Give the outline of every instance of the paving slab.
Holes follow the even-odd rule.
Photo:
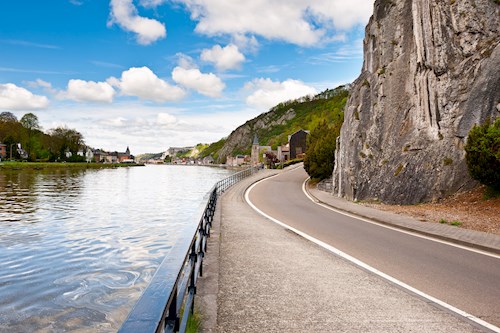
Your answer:
[[[221,226],[215,226],[208,248],[207,258],[218,252],[217,260],[207,263],[196,300],[197,308],[202,317],[202,332],[461,332],[481,332],[482,330],[469,322],[366,271],[291,232],[263,217],[250,208],[245,201],[244,194],[249,185],[261,178],[271,175],[277,171],[264,170],[258,174],[242,181],[234,186],[223,195],[218,205]]]

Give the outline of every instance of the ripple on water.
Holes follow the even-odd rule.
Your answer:
[[[149,166],[144,168],[138,168],[77,172],[61,172],[53,171],[0,173],[0,332],[115,332],[153,276],[156,269],[184,229],[198,221],[192,218],[205,194],[217,180],[229,175],[228,171],[211,168],[164,166]]]

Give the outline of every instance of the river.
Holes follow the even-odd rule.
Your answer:
[[[232,171],[208,167],[159,165],[153,166],[96,170],[0,171],[0,332],[116,332],[150,280],[158,266],[184,228],[198,222],[198,209],[206,193],[217,181],[230,175]]]

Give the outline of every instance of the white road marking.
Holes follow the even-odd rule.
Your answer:
[[[260,183],[270,178],[278,176],[279,174],[259,181],[249,187],[245,192],[245,200],[255,211],[275,223],[295,233],[312,242],[337,255],[368,271],[393,283],[440,306],[496,333],[500,333],[500,328],[472,315],[449,304],[431,296],[417,289],[412,287],[397,279],[376,269],[373,267],[351,256],[334,247],[311,236],[280,221],[268,215],[256,207],[251,201],[249,197],[249,194],[254,187]],[[348,216],[354,217],[360,219],[357,216],[345,214],[344,212],[338,211],[338,212]],[[368,220],[364,219],[366,222],[375,223]],[[328,206],[321,205],[326,208],[332,208]]]
[[[313,202],[318,205],[324,208],[346,216],[368,223],[413,236],[432,241],[447,245],[465,250],[487,256],[492,257],[496,259],[500,259],[500,255],[493,253],[450,242],[448,241],[421,234],[417,232],[414,232],[395,227],[371,220],[367,218],[353,214],[340,210],[328,205],[321,202],[309,194],[306,189],[306,180],[302,185],[302,190],[307,197]]]

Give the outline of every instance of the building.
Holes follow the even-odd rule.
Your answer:
[[[237,155],[236,157],[228,156],[226,161],[226,165],[236,167],[236,166],[240,166],[246,163],[246,156],[242,155]]]
[[[251,165],[254,166],[259,164],[259,162],[260,148],[258,138],[256,133],[254,136],[251,153]]]
[[[2,143],[0,143],[0,160],[3,159],[5,159],[7,156],[7,145]]]
[[[310,132],[301,129],[289,136],[289,147],[290,159],[302,158],[305,153],[307,146],[307,136]]]
[[[288,161],[290,158],[290,148],[288,142],[287,144],[282,146],[278,146],[277,157],[280,162]]]

